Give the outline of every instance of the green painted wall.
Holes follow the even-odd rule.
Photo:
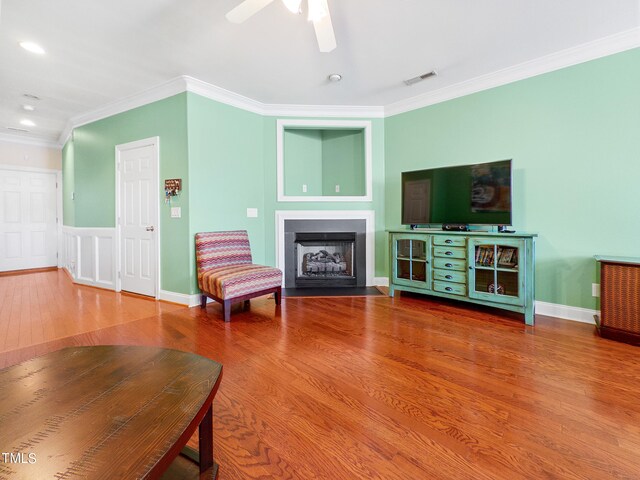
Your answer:
[[[513,158],[514,224],[517,231],[538,232],[536,268],[536,300],[592,309],[597,307],[591,293],[591,283],[596,281],[596,265],[592,257],[596,254],[640,256],[640,224],[634,203],[640,174],[640,49],[636,49],[389,118],[385,121],[386,195],[386,226],[391,229],[400,225],[400,175],[402,171],[441,166],[483,162]]]
[[[321,196],[323,187],[323,154],[322,131],[315,129],[284,129],[284,156],[283,160],[284,170],[284,193],[288,196]],[[302,185],[307,185],[307,192],[303,191]]]
[[[265,117],[263,120],[264,184],[264,229],[265,235],[264,240],[266,262],[271,265],[275,265],[275,211],[280,210],[375,210],[375,227],[376,231],[375,244],[375,276],[386,276],[387,248],[387,237],[385,229],[384,202],[385,189],[384,184],[385,169],[384,128],[384,119],[372,119],[373,202],[277,202],[276,173],[276,117]]]
[[[183,194],[172,199],[172,206],[180,206],[182,210],[182,219],[171,219],[169,206],[164,204],[164,192],[159,189],[160,216],[161,288],[172,292],[190,293],[192,262],[187,245],[189,236],[189,181],[187,141],[187,94],[181,94],[88,124],[75,129],[72,138],[66,145],[67,157],[63,162],[64,209],[69,218],[65,217],[65,224],[77,227],[115,227],[115,145],[156,136],[160,137],[160,179],[183,178]],[[75,200],[70,200],[70,188],[75,188]]]
[[[207,231],[247,229],[249,235],[254,263],[266,262],[264,234],[265,224],[274,221],[266,213],[264,207],[264,186],[263,117],[188,92],[187,97],[188,144],[190,185],[189,245],[181,247],[190,253],[192,274],[189,284],[190,293],[198,293],[195,272],[195,261],[194,236],[196,232]],[[258,208],[258,218],[247,218],[247,208]]]
[[[364,196],[366,192],[365,179],[364,130],[337,130],[327,129],[322,131],[322,192],[323,196]],[[340,192],[334,191],[337,184],[340,188]]]

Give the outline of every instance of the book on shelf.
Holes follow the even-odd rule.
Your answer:
[[[476,265],[485,266],[491,266],[495,265],[499,267],[513,268],[517,267],[518,261],[518,249],[514,247],[510,247],[481,245],[476,248],[475,261]]]
[[[475,263],[479,265],[486,266],[491,266],[493,263],[495,252],[493,246],[487,246],[481,245],[476,248],[476,252]]]
[[[499,266],[506,267],[513,267],[517,265],[517,248],[507,247],[503,248],[500,256],[497,262]]]

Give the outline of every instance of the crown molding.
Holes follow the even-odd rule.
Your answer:
[[[20,142],[31,144],[58,148],[67,142],[74,128],[93,122],[188,91],[212,100],[264,116],[285,117],[382,118],[389,117],[528,78],[631,49],[640,47],[640,26],[614,35],[590,42],[446,87],[385,106],[298,105],[266,104],[189,76],[180,76],[141,93],[129,96],[95,110],[70,118],[57,143],[36,140]]]
[[[121,113],[167,98],[186,91],[186,84],[185,77],[178,77],[162,84],[140,93],[132,95],[106,105],[100,108],[84,114],[72,117],[71,121],[74,127],[80,126],[100,120]]]
[[[295,105],[265,104],[255,100],[191,77],[185,76],[187,91],[194,93],[209,99],[264,116],[295,117],[303,116],[308,117],[374,118],[382,118],[384,114],[384,106],[351,106],[329,105]]]
[[[49,148],[53,148],[58,150],[61,148],[61,144],[57,143],[54,141],[50,141],[38,138],[10,134],[0,133],[0,142],[5,143],[12,143],[30,146],[42,147]]]
[[[186,91],[186,77],[180,76],[162,84],[140,93],[132,95],[111,103],[92,111],[71,118],[59,138],[59,142],[64,145],[68,139],[73,129],[77,127],[119,114],[175,95]]]
[[[497,87],[592,60],[635,48],[640,47],[640,26],[626,31],[551,54],[507,68],[471,79],[466,81],[391,104],[385,107],[385,117],[389,117],[471,94]]]
[[[74,126],[71,121],[72,120],[68,120],[58,139],[58,143],[62,146],[64,147],[64,146],[68,141],[71,136]]]
[[[352,118],[384,118],[384,107],[380,106],[356,106],[324,105],[265,105],[265,111],[264,115],[282,117],[309,117]]]
[[[74,128],[96,121],[185,92],[190,92],[218,102],[264,116],[305,116],[354,118],[384,118],[384,107],[352,106],[282,105],[275,105],[265,104],[236,93],[189,76],[181,76],[141,93],[124,98],[106,105],[98,109],[71,118],[67,123],[58,140],[60,145],[64,145],[68,140]]]
[[[187,76],[182,77],[185,82],[185,91],[193,93],[215,101],[254,113],[264,115],[264,104],[236,93],[203,81]]]

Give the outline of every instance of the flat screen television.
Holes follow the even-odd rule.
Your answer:
[[[427,169],[402,173],[402,225],[458,224],[477,225],[512,225],[512,188],[511,159],[486,163]]]

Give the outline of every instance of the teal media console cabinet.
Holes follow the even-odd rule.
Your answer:
[[[523,313],[526,325],[534,325],[534,282],[535,234],[503,233],[478,231],[462,232],[448,232],[432,230],[390,230],[390,268],[389,295],[394,297],[395,291],[406,291],[454,299]]]

